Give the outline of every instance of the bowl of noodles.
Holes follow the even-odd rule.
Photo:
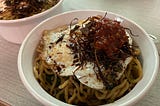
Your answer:
[[[42,21],[51,16],[61,12],[61,5],[63,0],[33,0],[35,1],[29,0],[0,0],[0,35],[5,39],[10,42],[18,44],[21,44],[25,37],[28,33],[34,27]]]
[[[84,105],[88,106],[101,105],[107,106],[110,105],[130,105],[139,101],[146,93],[154,82],[159,66],[159,59],[156,47],[145,31],[138,25],[132,21],[120,15],[109,12],[93,10],[78,10],[64,13],[54,16],[44,21],[34,28],[27,36],[23,42],[19,51],[18,60],[18,64],[19,74],[23,83],[33,96],[43,104],[49,106],[61,106]]]

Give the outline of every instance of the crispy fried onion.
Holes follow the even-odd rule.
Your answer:
[[[116,73],[117,71],[121,71],[122,70],[122,66],[123,65],[119,64],[119,60],[124,60],[129,56],[133,55],[132,52],[132,47],[129,43],[128,36],[126,35],[125,28],[119,24],[121,23],[119,22],[105,17],[107,16],[101,17],[103,16],[92,16],[82,22],[82,24],[77,24],[73,26],[75,27],[70,28],[70,40],[69,38],[70,44],[66,46],[69,47],[72,51],[74,55],[74,60],[75,58],[74,64],[82,68],[86,63],[87,62],[91,62],[95,63],[94,70],[96,74],[98,79],[101,79],[106,87],[106,88],[111,89],[118,84],[118,81],[116,81],[117,74]],[[74,25],[69,25],[72,26]]]

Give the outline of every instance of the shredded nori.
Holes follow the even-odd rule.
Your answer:
[[[120,22],[106,18],[104,17],[108,14],[105,14],[105,16],[101,18],[95,16],[91,17],[90,17],[83,22],[82,27],[78,26],[80,25],[74,25],[76,26],[71,29],[70,30],[70,37],[72,37],[68,40],[70,41],[70,45],[67,45],[72,51],[75,56],[74,59],[74,64],[78,64],[82,69],[87,62],[91,62],[95,63],[94,70],[96,74],[98,79],[101,79],[106,87],[106,89],[111,89],[117,85],[118,85],[118,81],[116,79],[117,75],[116,73],[120,71],[122,71],[122,64],[119,63],[120,60],[124,60],[128,57],[132,55],[132,45],[129,44],[128,36],[126,34],[125,30],[127,29],[120,25]],[[72,25],[72,21],[71,23],[70,27]],[[78,20],[77,17],[76,20]]]

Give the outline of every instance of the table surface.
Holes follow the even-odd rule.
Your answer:
[[[157,37],[158,40],[160,40],[160,0],[63,0],[62,12],[73,10],[82,9],[95,9],[109,11],[122,15],[134,21],[138,24],[143,28],[149,33]],[[0,36],[0,105],[1,105],[5,102],[11,105],[16,106],[42,106],[42,104],[35,99],[26,89],[22,83],[19,76],[18,72],[17,63],[17,57],[20,46],[20,45],[15,44],[8,42],[5,40]],[[159,78],[160,70],[159,72],[155,82],[149,91],[136,105],[137,106],[159,106],[160,102],[160,76]],[[160,43],[156,43],[159,53],[160,51]]]

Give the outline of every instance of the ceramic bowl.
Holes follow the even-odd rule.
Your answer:
[[[42,21],[52,16],[53,15],[60,13],[61,13],[62,10],[61,9],[62,1],[64,0],[60,0],[58,3],[49,9],[45,11],[34,15],[29,17],[21,18],[23,19],[7,20],[0,20],[0,35],[5,39],[10,42],[18,44],[21,44],[24,39],[29,32],[37,25]]]
[[[18,57],[18,64],[19,74],[21,78],[21,79],[25,86],[33,96],[43,104],[47,106],[72,106],[59,100],[58,100],[47,93],[39,84],[35,78],[33,72],[33,59],[35,51],[36,48],[41,38],[41,37],[43,30],[48,29],[53,29],[59,26],[65,25],[67,24],[69,25],[70,23],[74,18],[85,19],[90,16],[97,15],[102,15],[102,17],[105,13],[105,11],[89,10],[78,10],[76,11],[72,11],[60,14],[52,17],[42,22],[31,31],[27,36],[23,42],[20,49]],[[128,105],[132,105],[140,100],[147,92],[152,85],[155,80],[158,71],[159,65],[159,57],[154,43],[150,38],[146,32],[138,25],[134,22],[122,16],[109,12],[107,12],[107,17],[113,19],[117,18],[123,20],[121,24],[125,27],[130,28],[134,34],[140,35],[137,37],[133,37],[135,41],[138,45],[140,47],[142,59],[143,73],[143,77],[129,93],[114,102],[109,104],[105,104],[104,106],[113,105],[111,106]]]

